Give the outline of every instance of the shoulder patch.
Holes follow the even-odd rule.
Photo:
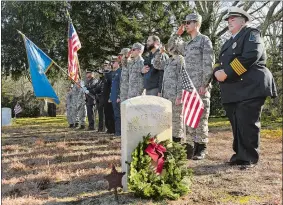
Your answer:
[[[256,43],[260,42],[260,32],[256,31],[252,31],[250,32],[249,41],[251,41]]]

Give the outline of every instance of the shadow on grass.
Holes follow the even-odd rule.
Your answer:
[[[43,204],[46,205],[79,205],[84,204],[95,205],[99,205],[107,203],[108,204],[115,205],[113,204],[120,205],[125,205],[130,203],[134,203],[135,205],[139,200],[138,204],[142,204],[140,200],[134,197],[135,196],[131,193],[127,193],[123,192],[122,193],[118,193],[118,200],[115,199],[115,196],[114,191],[111,191],[107,192],[101,193],[96,196],[91,196],[83,197],[80,199],[75,200],[77,201],[70,201],[52,202],[48,202]]]
[[[197,166],[192,168],[193,170],[194,175],[199,176],[204,175],[208,175],[219,174],[217,173],[222,172],[232,168],[232,167],[225,163],[221,163],[223,164],[209,165],[203,165]]]

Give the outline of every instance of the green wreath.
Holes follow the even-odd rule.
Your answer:
[[[128,179],[128,188],[137,196],[143,198],[150,198],[159,200],[164,199],[172,199],[174,200],[186,194],[190,191],[191,180],[192,176],[192,170],[187,168],[186,165],[187,160],[186,156],[186,152],[184,148],[181,144],[169,141],[169,140],[160,142],[159,144],[166,148],[166,152],[164,152],[164,159],[165,159],[162,171],[162,173],[158,175],[154,169],[153,170],[152,159],[145,151],[152,139],[151,135],[149,134],[143,137],[143,141],[138,144],[137,148],[133,151],[132,156],[132,161],[130,164],[130,171]],[[156,141],[156,136],[152,138]]]

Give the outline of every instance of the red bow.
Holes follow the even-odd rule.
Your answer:
[[[163,152],[166,152],[166,148],[163,146],[154,142],[154,138],[151,138],[150,140],[150,144],[148,146],[145,150],[146,153],[151,157],[154,162],[157,162],[157,165],[156,172],[160,174],[162,171],[164,163],[164,156]]]

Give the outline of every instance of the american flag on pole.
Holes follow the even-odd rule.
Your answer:
[[[22,109],[18,102],[17,103],[14,108],[14,112],[16,116],[18,114],[23,111],[22,110]]]
[[[189,76],[183,65],[182,68],[182,75],[182,83],[183,89],[182,94],[182,98],[181,102],[183,103],[182,111],[182,115],[184,120],[184,123],[188,126],[193,128],[197,128],[204,110],[204,105],[201,98],[200,97]]]
[[[70,21],[69,25],[68,44],[68,73],[69,77],[76,81],[78,80],[79,68],[77,51],[81,48],[81,44],[78,37],[77,33],[72,23]]]

